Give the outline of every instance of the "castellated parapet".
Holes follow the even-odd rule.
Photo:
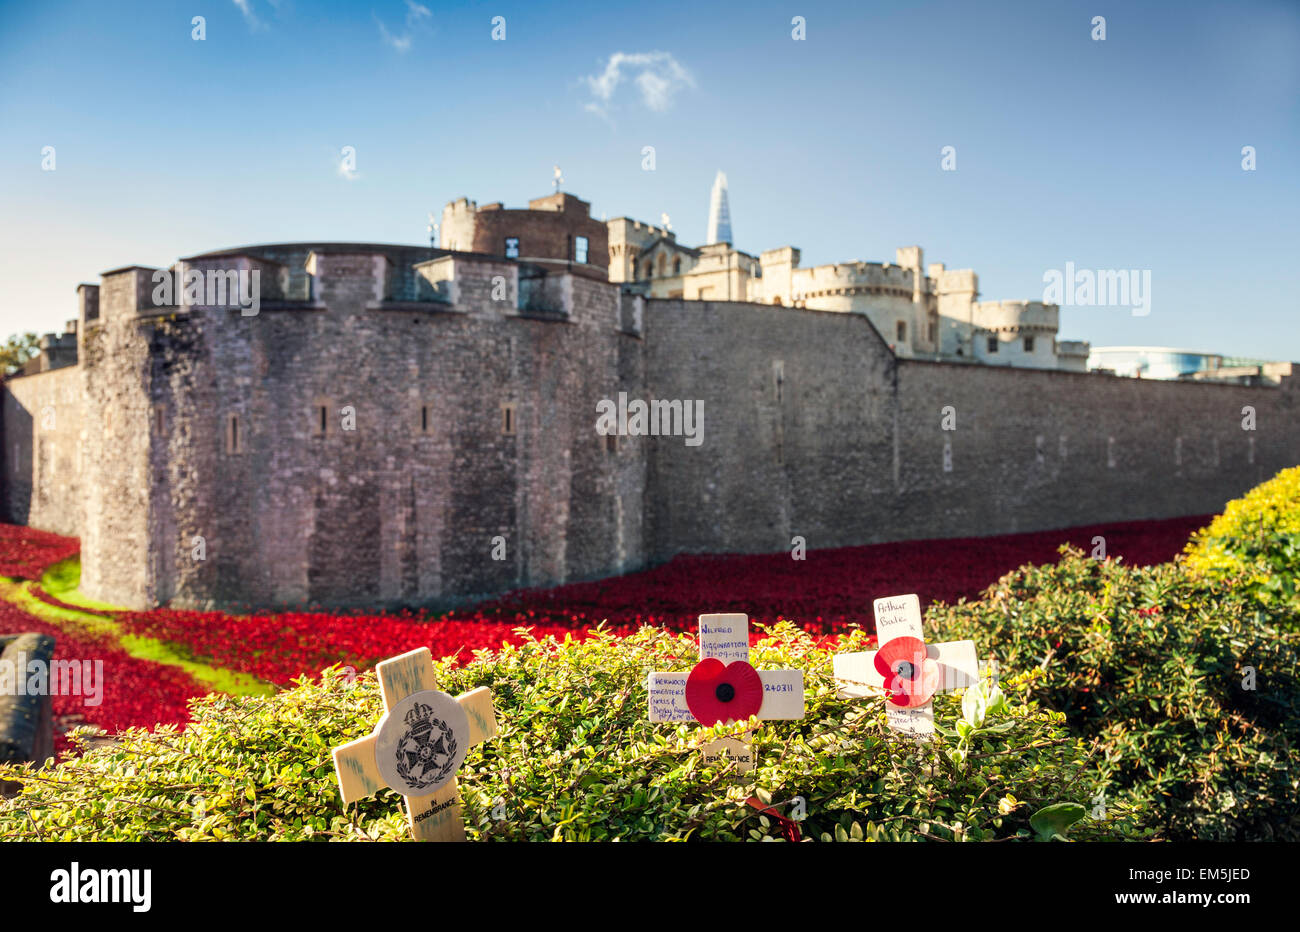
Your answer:
[[[977,303],[974,307],[975,321],[980,328],[990,332],[1055,334],[1059,328],[1059,307],[1054,304],[1046,304],[1040,301],[994,301]]]
[[[104,276],[98,315],[82,324],[80,432],[83,513],[74,530],[83,536],[83,589],[114,604],[368,604],[417,603],[593,574],[644,563],[639,513],[645,475],[630,439],[622,457],[593,432],[595,400],[641,379],[637,334],[625,332],[623,301],[612,286],[581,275],[479,255],[365,244],[284,244],[187,258],[187,270],[261,266],[281,294],[264,301],[257,316],[244,316],[238,306],[155,307],[149,303],[154,269],[128,268]],[[504,537],[506,560],[490,559],[496,536]]]
[[[975,358],[979,361],[1004,365],[1043,368],[1062,368],[1056,337],[1059,327],[1059,309],[1058,305],[1036,301],[996,301],[975,303],[972,309],[972,333]],[[1072,363],[1078,355],[1077,349],[1071,358]]]
[[[444,249],[549,263],[562,263],[571,269],[605,278],[609,265],[609,232],[606,224],[590,217],[590,203],[565,192],[557,192],[548,196],[531,200],[527,209],[507,209],[500,202],[481,206],[464,198],[451,202],[444,208],[440,230],[440,243]]]
[[[646,284],[611,282],[580,264],[423,247],[356,243],[293,243],[245,247],[184,258],[171,271],[128,266],[78,289],[79,320],[47,348],[66,353],[75,329],[77,364],[41,367],[3,383],[4,498],[11,518],[82,538],[82,589],[90,596],[128,607],[430,604],[632,570],[687,552],[776,552],[798,534],[815,548],[914,538],[982,535],[1210,512],[1300,457],[1300,400],[1293,377],[1271,387],[1127,379],[1037,365],[1035,352],[1082,358],[1087,344],[1052,346],[1057,308],[1037,302],[979,302],[975,273],[923,266],[919,247],[900,249],[898,266],[856,262],[801,270],[793,246],[750,257],[724,246],[696,251],[718,269],[684,270],[679,279],[739,284],[739,272],[756,269],[745,301],[655,297]],[[701,444],[680,437],[598,434],[597,404],[626,392],[630,398],[703,403]],[[263,284],[255,314],[239,300],[154,300],[160,274],[257,275]],[[891,326],[930,327],[937,319],[958,333],[936,335],[972,356],[938,361],[897,350]],[[1000,363],[972,365],[992,339]],[[955,407],[958,430],[942,431],[942,410]],[[1240,428],[1245,405],[1255,408],[1257,431]],[[778,294],[786,274],[797,302]]]
[[[654,243],[663,240],[670,244],[676,244],[676,234],[667,228],[623,217],[608,221],[609,281],[630,282],[638,279],[637,268],[644,252]]]

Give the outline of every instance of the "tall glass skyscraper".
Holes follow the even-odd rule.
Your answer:
[[[721,243],[733,244],[728,198],[727,181],[725,172],[719,171],[713,184],[711,195],[706,244]]]

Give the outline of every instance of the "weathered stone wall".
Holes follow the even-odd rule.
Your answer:
[[[648,438],[647,550],[657,560],[685,551],[774,551],[789,548],[792,535],[804,535],[812,547],[838,546],[887,537],[891,529],[879,523],[883,508],[893,499],[891,399],[893,357],[865,316],[738,303],[651,300],[645,312],[648,393],[659,399],[703,400],[704,442],[691,448],[679,437]]]
[[[3,435],[5,508],[7,520],[73,536],[80,535],[82,522],[81,439],[84,390],[80,367],[70,366],[5,380],[3,396]]]
[[[1134,380],[1097,375],[896,359],[865,315],[732,302],[646,300],[603,281],[495,258],[410,247],[290,244],[240,250],[239,255],[284,263],[287,299],[265,300],[256,317],[216,306],[158,310],[146,306],[151,270],[130,268],[104,276],[98,311],[78,327],[80,365],[8,380],[4,394],[5,500],[12,519],[82,537],[84,591],[121,605],[382,605],[428,603],[631,570],[682,552],[780,551],[801,535],[811,549],[909,538],[972,536],[1208,512],[1300,458],[1300,390],[1291,378],[1279,389]],[[597,404],[623,393],[631,400],[703,402],[703,443],[691,447],[682,436],[605,438],[596,432]],[[194,269],[231,260],[234,252],[186,259]],[[1241,430],[1244,406],[1255,407],[1256,431]],[[943,430],[944,406],[952,406],[956,430]],[[492,559],[497,536],[505,540],[505,560]],[[54,427],[40,428],[48,406]]]
[[[986,535],[1113,521],[1150,519],[1212,512],[1281,469],[1300,462],[1300,402],[1294,378],[1275,388],[1128,379],[1098,374],[911,361],[899,361],[899,484],[896,519],[891,530],[895,538]],[[955,411],[956,430],[942,431],[942,408],[950,404]],[[1256,408],[1256,431],[1242,430],[1243,406]],[[944,472],[944,442],[950,443],[952,471]]]
[[[1292,378],[1280,389],[1126,379],[1092,374],[894,359],[863,317],[749,305],[651,300],[646,309],[647,379],[655,397],[705,399],[705,441],[692,449],[673,437],[650,441],[646,551],[656,560],[691,551],[761,552],[788,549],[796,534],[811,548],[914,538],[975,536],[1212,512],[1277,471],[1300,462],[1300,391]],[[1243,406],[1256,408],[1257,431],[1242,430]],[[953,406],[957,430],[942,431],[943,406]],[[773,368],[784,373],[783,403],[777,403]],[[944,471],[945,443],[951,448],[951,471]]]
[[[159,546],[151,534],[150,514],[152,496],[150,450],[154,437],[147,384],[151,361],[150,319],[139,315],[149,302],[151,270],[131,268],[104,276],[100,291],[99,316],[87,326],[84,320],[79,330],[79,365],[84,385],[82,447],[81,590],[107,602],[130,606],[150,605],[156,595],[151,583]]]
[[[320,309],[283,305],[249,318],[229,309],[201,309],[149,323],[151,405],[161,407],[166,445],[153,455],[151,527],[158,553],[146,591],[179,604],[385,604],[425,602],[596,575],[644,563],[640,515],[645,469],[634,448],[611,453],[594,431],[594,399],[643,378],[639,339],[621,332],[615,288],[575,275],[558,291],[572,304],[542,318],[523,315],[508,302],[453,306],[429,302],[385,310],[376,255],[335,253],[317,257]],[[486,295],[492,274],[510,271],[511,263],[462,258],[455,270],[460,295]],[[237,417],[243,449],[230,448],[230,417]],[[491,558],[495,536],[505,538],[507,560]],[[512,405],[512,434],[504,430],[504,405]],[[428,406],[431,431],[421,433],[423,406]],[[206,560],[193,559],[196,538],[201,538]],[[347,409],[354,411],[356,430],[346,430]],[[319,408],[327,409],[325,432],[319,428]]]

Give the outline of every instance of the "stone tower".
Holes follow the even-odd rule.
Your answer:
[[[733,242],[728,200],[727,181],[725,173],[719,170],[715,179],[711,192],[710,206],[706,244],[724,243],[732,244]]]

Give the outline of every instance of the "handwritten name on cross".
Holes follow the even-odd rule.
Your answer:
[[[755,670],[749,663],[749,631],[747,614],[704,614],[699,616],[699,662],[691,672],[651,672],[648,676],[648,706],[650,722],[671,722],[694,721],[710,726],[721,722],[744,721],[755,715],[761,720],[796,720],[804,718],[803,670]],[[753,770],[754,758],[747,739],[721,738],[703,749],[704,763],[715,763],[723,753],[730,755],[740,771]]]
[[[934,693],[978,685],[979,678],[975,645],[972,640],[925,644],[919,598],[914,594],[874,600],[878,650],[840,654],[833,656],[833,675],[840,684],[838,695],[842,698],[862,698],[884,691],[888,694],[887,719],[891,728],[911,735],[928,736],[934,733],[933,705],[931,698]]]
[[[429,648],[419,648],[376,665],[385,712],[373,734],[334,749],[333,754],[342,800],[345,805],[389,787],[405,797],[412,836],[420,841],[464,841],[465,834],[455,777],[470,747],[497,735],[497,724],[490,690],[483,686],[454,698],[435,689],[433,660]]]

